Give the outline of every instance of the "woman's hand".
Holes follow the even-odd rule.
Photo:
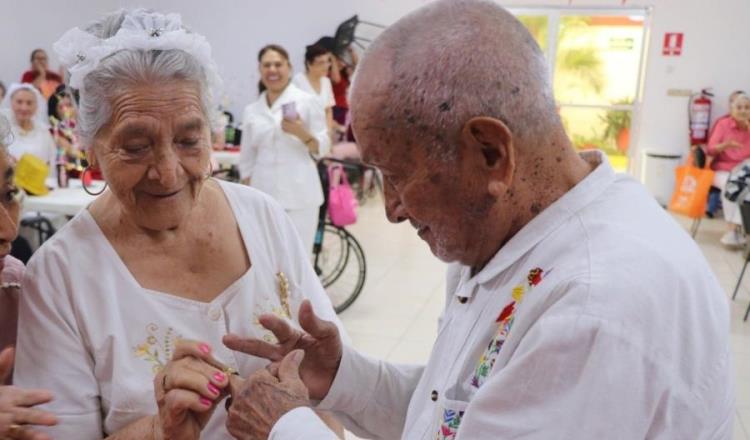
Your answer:
[[[47,412],[31,408],[36,405],[52,401],[52,394],[44,390],[26,390],[11,386],[0,386],[0,439],[36,440],[46,440],[51,438],[47,435],[29,428],[30,425],[40,425],[51,426],[56,424],[57,420],[55,416]],[[0,383],[2,383],[11,372],[14,358],[14,349],[9,347],[0,352]]]
[[[308,132],[299,118],[293,121],[290,121],[286,119],[282,119],[282,130],[298,138],[312,153],[317,154],[318,150],[318,140]]]
[[[281,126],[283,131],[294,136],[298,138],[303,142],[307,139],[311,137],[305,128],[300,118],[295,119],[297,120],[292,121],[282,118]]]
[[[154,379],[154,386],[159,412],[154,425],[154,438],[159,439],[165,438],[198,439],[202,430],[210,418],[217,404],[227,393],[228,377],[223,371],[213,365],[221,365],[211,354],[211,347],[207,344],[198,341],[180,340],[176,345],[175,351],[172,359]]]

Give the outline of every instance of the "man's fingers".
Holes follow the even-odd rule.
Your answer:
[[[320,320],[314,312],[311,304],[309,300],[304,300],[301,305],[299,311],[299,322],[302,328],[309,334],[317,339],[323,339],[331,337],[338,334],[338,331],[335,325],[331,322]]]
[[[299,373],[299,368],[305,354],[303,350],[294,350],[284,357],[284,358],[279,365],[278,370],[278,377],[281,382],[301,381]]]
[[[239,336],[231,334],[223,336],[223,342],[229,349],[269,360],[273,362],[281,360],[284,354],[282,348],[277,345],[271,344],[264,341],[252,338],[243,338]]]
[[[228,387],[230,396],[235,396],[241,390],[244,385],[246,381],[245,379],[237,375],[230,375],[229,379],[229,383]]]
[[[259,317],[259,321],[262,326],[272,332],[281,345],[289,340],[294,338],[298,335],[299,331],[293,328],[286,320],[270,314],[264,314]]]
[[[0,384],[5,383],[11,372],[14,360],[14,347],[8,347],[0,352]]]
[[[268,371],[274,376],[278,377],[279,365],[281,364],[278,362],[275,362],[271,363],[266,366],[266,370]]]

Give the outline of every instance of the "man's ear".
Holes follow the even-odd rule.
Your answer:
[[[462,142],[466,147],[466,151],[472,159],[468,162],[474,167],[479,166],[489,176],[488,189],[492,195],[499,197],[505,193],[512,183],[515,170],[515,151],[512,133],[504,122],[498,119],[487,117],[475,117],[465,123],[461,134]]]

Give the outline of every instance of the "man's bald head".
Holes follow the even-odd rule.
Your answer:
[[[352,111],[355,132],[359,134],[372,129],[413,134],[432,157],[448,160],[455,159],[458,149],[458,136],[464,124],[473,117],[487,116],[502,120],[512,132],[517,146],[535,142],[537,136],[548,131],[553,124],[559,124],[544,57],[531,35],[511,14],[493,2],[477,0],[439,0],[408,15],[384,31],[371,46],[359,65],[351,91]]]

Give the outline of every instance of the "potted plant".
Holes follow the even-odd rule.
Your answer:
[[[600,119],[604,125],[603,137],[608,140],[612,141],[620,152],[626,153],[627,151],[630,139],[629,133],[631,122],[631,111],[627,110],[613,110],[607,111]]]

